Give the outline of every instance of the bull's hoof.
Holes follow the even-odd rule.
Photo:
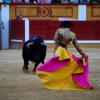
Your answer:
[[[28,70],[23,71],[26,73],[28,73]]]
[[[22,70],[26,73],[28,73],[28,70],[24,69]]]
[[[36,72],[33,71],[33,73],[32,71],[33,75],[36,75]]]

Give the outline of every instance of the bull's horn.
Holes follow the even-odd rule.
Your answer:
[[[45,45],[45,43],[43,42],[41,42],[41,45]]]
[[[29,46],[34,44],[32,43],[34,42],[31,42],[27,44],[27,47],[30,48]]]
[[[41,45],[45,45],[47,48],[47,44],[43,42],[41,42]]]

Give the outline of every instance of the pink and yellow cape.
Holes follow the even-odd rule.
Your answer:
[[[54,56],[50,59],[40,66],[38,67],[36,71],[38,76],[40,77],[41,81],[45,88],[49,89],[58,90],[75,90],[86,89],[90,89],[91,87],[90,83],[88,81],[88,59],[83,58],[79,58],[75,56],[75,55],[71,53],[67,50],[61,47],[58,47],[56,51]]]

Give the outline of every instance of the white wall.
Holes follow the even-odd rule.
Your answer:
[[[9,47],[9,5],[7,4],[2,4],[1,7],[1,49],[8,49]],[[4,27],[4,28],[3,29],[3,27]]]
[[[81,20],[86,21],[86,12],[87,10],[86,5],[78,5],[78,20]]]
[[[29,40],[29,20],[27,18],[23,18],[24,21],[25,19],[25,41]]]
[[[0,50],[1,48],[1,9],[0,11]]]

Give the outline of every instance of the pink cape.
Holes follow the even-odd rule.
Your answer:
[[[52,83],[52,82],[57,82],[57,80],[56,79],[58,79],[59,78],[59,76],[53,76],[53,75],[60,75],[61,82],[63,81],[63,79],[65,80],[65,77],[66,77],[66,82],[68,78],[68,76],[66,76],[67,75],[67,72],[69,72],[70,71],[70,74],[71,74],[72,78],[74,80],[74,82],[78,83],[76,84],[76,87],[77,87],[77,84],[79,84],[83,89],[88,89],[91,88],[91,86],[90,83],[88,82],[88,69],[89,69],[89,65],[88,65],[88,58],[79,58],[79,57],[77,57],[74,54],[71,54],[68,50],[66,50],[60,47],[58,49],[57,53],[55,53],[55,55],[53,57],[44,63],[45,63],[38,67],[38,66],[36,70],[37,70],[37,73],[40,77],[44,85],[46,85],[45,87],[47,86],[47,87],[51,85],[51,88],[52,88],[52,84],[55,84],[55,83]],[[69,68],[70,67],[70,68],[73,68],[73,71],[71,71],[71,69],[66,69],[66,68]],[[48,79],[48,78],[45,77],[47,75],[49,77],[49,80],[45,80],[45,79]],[[62,72],[60,71],[62,67],[63,69],[65,69],[65,70],[61,70],[65,72]],[[60,85],[58,86],[59,89],[59,86],[63,85],[62,83],[59,83]],[[51,84],[49,84],[50,82],[53,79],[54,81],[51,82]],[[61,79],[61,75],[65,75],[65,77],[64,76],[62,76],[62,79]],[[59,74],[53,74],[53,73],[55,73],[55,72]],[[62,74],[60,75],[60,72],[61,72]],[[64,83],[67,86],[67,84],[66,83]],[[61,60],[58,59],[61,58]],[[63,54],[64,52],[65,54]],[[64,59],[62,59],[63,57]],[[75,67],[76,65],[77,67]],[[59,70],[58,72],[57,70]],[[50,79],[50,77],[52,78]],[[44,78],[43,80],[42,78]],[[66,54],[68,54],[66,55]],[[68,70],[70,70],[68,71]],[[45,72],[47,72],[45,73]],[[66,73],[66,75],[65,74]],[[45,82],[47,82],[45,83]],[[60,87],[60,88],[62,88]],[[67,89],[67,87],[66,88]],[[71,66],[71,67],[70,66]],[[52,73],[51,73],[52,72]],[[50,74],[51,73],[51,74]],[[63,73],[64,73],[64,74]],[[52,74],[52,75],[51,74]],[[68,74],[69,75],[69,74]],[[50,75],[51,75],[51,76]],[[55,79],[55,80],[54,80]],[[58,83],[57,83],[58,84]],[[46,84],[47,84],[47,85]],[[48,84],[49,84],[49,85]]]

